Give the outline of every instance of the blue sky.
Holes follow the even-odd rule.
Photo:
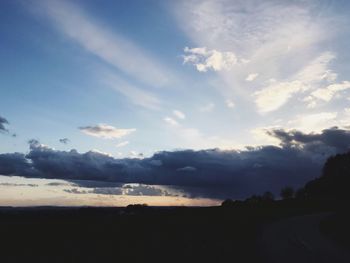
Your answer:
[[[274,129],[297,130],[307,134],[318,133],[335,126],[346,131],[349,127],[350,107],[349,28],[349,3],[344,1],[110,1],[0,1],[0,116],[8,121],[0,138],[1,153],[29,152],[28,140],[35,139],[47,147],[61,151],[75,149],[81,153],[95,151],[117,158],[152,157],[155,152],[189,149],[197,150],[218,148],[222,150],[244,150],[245,146],[280,145],[282,140],[268,132]]]

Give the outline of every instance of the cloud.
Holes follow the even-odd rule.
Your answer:
[[[122,94],[129,99],[133,104],[152,110],[159,110],[162,104],[159,98],[153,93],[140,88],[136,86],[131,84],[115,74],[108,72],[104,72],[101,74],[103,77],[101,82]]]
[[[36,171],[31,165],[25,155],[21,153],[3,153],[5,154],[0,154],[0,175],[14,175],[31,177],[35,177],[36,173]]]
[[[305,132],[320,131],[328,127],[332,126],[336,126],[338,122],[338,113],[336,112],[319,112],[321,113],[305,114],[299,115],[292,119],[287,122],[288,127],[293,127],[302,131]]]
[[[173,114],[179,119],[185,119],[186,117],[184,113],[178,110],[173,110]]]
[[[176,196],[181,195],[181,191],[174,191],[163,186],[156,186],[137,184],[125,184],[118,187],[96,187],[91,190],[87,190],[79,188],[64,189],[65,192],[73,194],[89,194],[110,195],[116,195],[139,196]]]
[[[325,3],[316,5],[312,2],[298,1],[238,1],[220,0],[214,1],[204,0],[202,1],[178,1],[172,9],[180,27],[189,38],[193,46],[206,47],[193,50],[192,53],[185,54],[190,63],[200,67],[204,70],[210,70],[202,54],[206,54],[209,50],[224,51],[232,52],[237,58],[244,57],[249,63],[239,63],[235,65],[234,72],[225,70],[217,71],[211,80],[220,85],[214,85],[225,98],[236,98],[239,94],[239,99],[245,101],[248,106],[251,101],[255,102],[259,113],[266,113],[276,111],[296,97],[300,96],[304,97],[316,89],[321,88],[333,83],[337,77],[337,73],[329,67],[336,56],[335,53],[327,51],[325,44],[332,41],[341,31],[335,31],[331,28],[345,27],[346,23],[332,12]],[[252,80],[255,73],[259,71],[259,82],[254,81],[254,88],[248,80]],[[274,83],[269,82],[268,79],[276,79]],[[293,114],[293,111],[289,111],[283,115]],[[300,101],[293,101],[293,105],[297,105]]]
[[[324,151],[324,154],[328,153],[346,152],[350,150],[350,130],[343,130],[335,127],[333,128],[323,130],[319,133],[309,133],[307,134],[297,130],[286,131],[282,129],[278,129],[272,130],[268,132],[270,135],[279,139],[284,147],[291,147],[295,146],[299,147],[303,147],[303,150],[307,150],[311,148],[312,153],[316,153],[315,148],[319,146],[322,150],[318,152],[321,153]],[[325,147],[329,148],[326,151]]]
[[[131,151],[130,150],[129,155],[128,157],[134,159],[142,159],[144,158],[144,154],[136,151]]]
[[[26,184],[14,183],[2,182],[4,183],[0,183],[0,186],[13,187],[38,187],[38,184]]]
[[[176,171],[181,172],[193,172],[197,170],[195,167],[190,166],[186,166],[181,168],[176,169]]]
[[[118,148],[123,147],[129,144],[129,141],[124,141],[119,143],[115,146]]]
[[[303,89],[303,85],[300,81],[296,80],[297,81],[285,82],[280,82],[271,84],[259,91],[255,92],[256,101],[255,101],[258,108],[261,113],[265,113],[270,112],[276,110],[286,103],[292,96],[294,94],[298,92]]]
[[[200,111],[203,112],[209,112],[213,111],[214,107],[215,109],[215,104],[210,102],[210,103],[207,104],[199,108]]]
[[[304,101],[308,102],[308,106],[311,108],[315,107],[317,103],[316,100],[320,100],[326,102],[328,102],[332,100],[339,92],[344,91],[350,89],[350,82],[348,81],[344,81],[341,83],[336,83],[326,86],[328,87],[323,88],[319,88],[312,92],[311,92],[310,96],[306,97]]]
[[[10,124],[9,123],[4,117],[0,116],[0,132],[8,132],[8,131],[5,127],[6,124]]]
[[[165,151],[159,152],[148,158],[134,159],[116,159],[111,156],[91,151],[84,153],[79,153],[75,150],[67,151],[59,151],[40,144],[32,145],[28,154],[0,154],[0,174],[53,179],[69,180],[78,185],[84,186],[84,182],[114,183],[128,184],[133,183],[149,185],[161,185],[180,190],[191,196],[197,196],[219,198],[231,197],[236,198],[242,198],[254,193],[260,193],[267,190],[278,192],[280,188],[286,185],[298,187],[320,174],[324,161],[331,155],[350,150],[350,133],[348,129],[330,128],[317,133],[304,133],[300,131],[292,130],[271,129],[268,134],[280,141],[280,146],[272,146],[250,147],[244,150],[226,150],[210,149],[197,151],[193,150]]]
[[[170,117],[165,117],[164,120],[165,122],[172,126],[178,126],[179,124],[177,121]]]
[[[51,182],[46,184],[48,186],[77,186],[76,184],[68,182]]]
[[[66,1],[39,1],[40,11],[53,22],[62,33],[83,47],[87,51],[93,54],[105,62],[115,67],[124,73],[139,80],[139,81],[151,86],[163,86],[168,83],[170,74],[159,61],[133,42],[120,34],[111,31],[86,13],[82,9],[70,2]]]
[[[233,52],[222,52],[215,50],[208,50],[204,47],[198,48],[191,48],[185,47],[184,51],[186,55],[183,56],[183,60],[184,64],[189,63],[194,65],[199,72],[205,72],[211,69],[215,71],[228,70],[232,68],[235,64],[240,63],[236,56]]]
[[[137,130],[135,129],[122,129],[116,128],[110,125],[104,124],[97,124],[99,125],[91,126],[87,126],[79,127],[80,130],[84,133],[91,136],[107,139],[121,138]]]
[[[226,100],[226,106],[229,108],[234,108],[235,107],[235,103],[231,100]]]
[[[73,188],[71,189],[63,189],[63,191],[68,193],[75,194],[88,194],[89,192],[90,191],[82,190],[81,190],[77,188]]]
[[[124,195],[135,196],[174,196],[177,194],[170,193],[172,192],[168,190],[161,186],[156,186],[137,184],[127,184],[123,186],[123,193]]]
[[[245,80],[250,82],[254,80],[258,77],[259,74],[257,73],[252,73],[248,75]]]
[[[325,83],[333,82],[337,76],[333,71],[328,68],[328,64],[336,57],[332,52],[324,52],[303,68],[288,80],[282,81],[274,81],[267,86],[254,93],[256,105],[261,113],[265,113],[277,110],[278,109],[285,104],[296,94],[300,92],[304,93],[307,91],[313,90],[319,87]]]
[[[63,139],[59,139],[59,142],[63,144],[67,144],[71,141],[67,138],[61,138]]]

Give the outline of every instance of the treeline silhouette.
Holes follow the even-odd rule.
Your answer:
[[[329,157],[323,167],[322,175],[319,177],[306,183],[305,186],[296,190],[289,186],[282,188],[280,192],[280,196],[281,200],[289,200],[293,199],[302,200],[321,200],[327,202],[334,201],[334,203],[342,203],[350,200],[350,152]],[[275,200],[275,196],[271,192],[267,191],[262,195],[253,195],[242,202],[247,203],[271,202]],[[234,201],[231,199],[227,199],[222,204],[222,206],[231,206],[235,203],[239,203],[242,201]]]
[[[256,209],[263,209],[265,213],[261,213],[269,216],[262,217],[263,220],[270,219],[277,219],[281,217],[290,216],[294,213],[300,214],[314,213],[324,211],[333,212],[321,222],[320,228],[323,233],[350,250],[350,208],[349,204],[350,198],[350,152],[342,154],[338,154],[329,158],[324,165],[321,176],[308,182],[302,187],[296,190],[291,187],[287,186],[281,189],[279,199],[275,198],[271,192],[266,192],[262,195],[254,195],[242,201],[238,200],[227,199],[221,203],[223,208],[234,209],[241,207],[255,206]]]

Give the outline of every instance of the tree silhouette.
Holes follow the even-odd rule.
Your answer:
[[[274,196],[271,192],[267,191],[263,194],[262,198],[264,202],[265,201],[270,202],[274,200]]]
[[[307,197],[307,193],[305,189],[306,188],[299,188],[295,193],[295,198],[301,200],[305,199]]]
[[[287,200],[293,198],[294,194],[294,189],[291,187],[288,186],[283,188],[282,189],[280,194],[283,200]]]

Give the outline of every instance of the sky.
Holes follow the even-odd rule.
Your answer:
[[[350,73],[348,48],[350,44],[350,4],[346,0],[254,1],[205,0],[173,1],[149,0],[145,1],[39,0],[3,0],[0,6],[0,205],[126,205],[130,203],[147,203],[153,205],[211,205],[220,203],[223,198],[242,198],[267,191],[277,194],[280,188],[286,185],[297,187],[320,175],[324,161],[331,155],[350,150]]]

